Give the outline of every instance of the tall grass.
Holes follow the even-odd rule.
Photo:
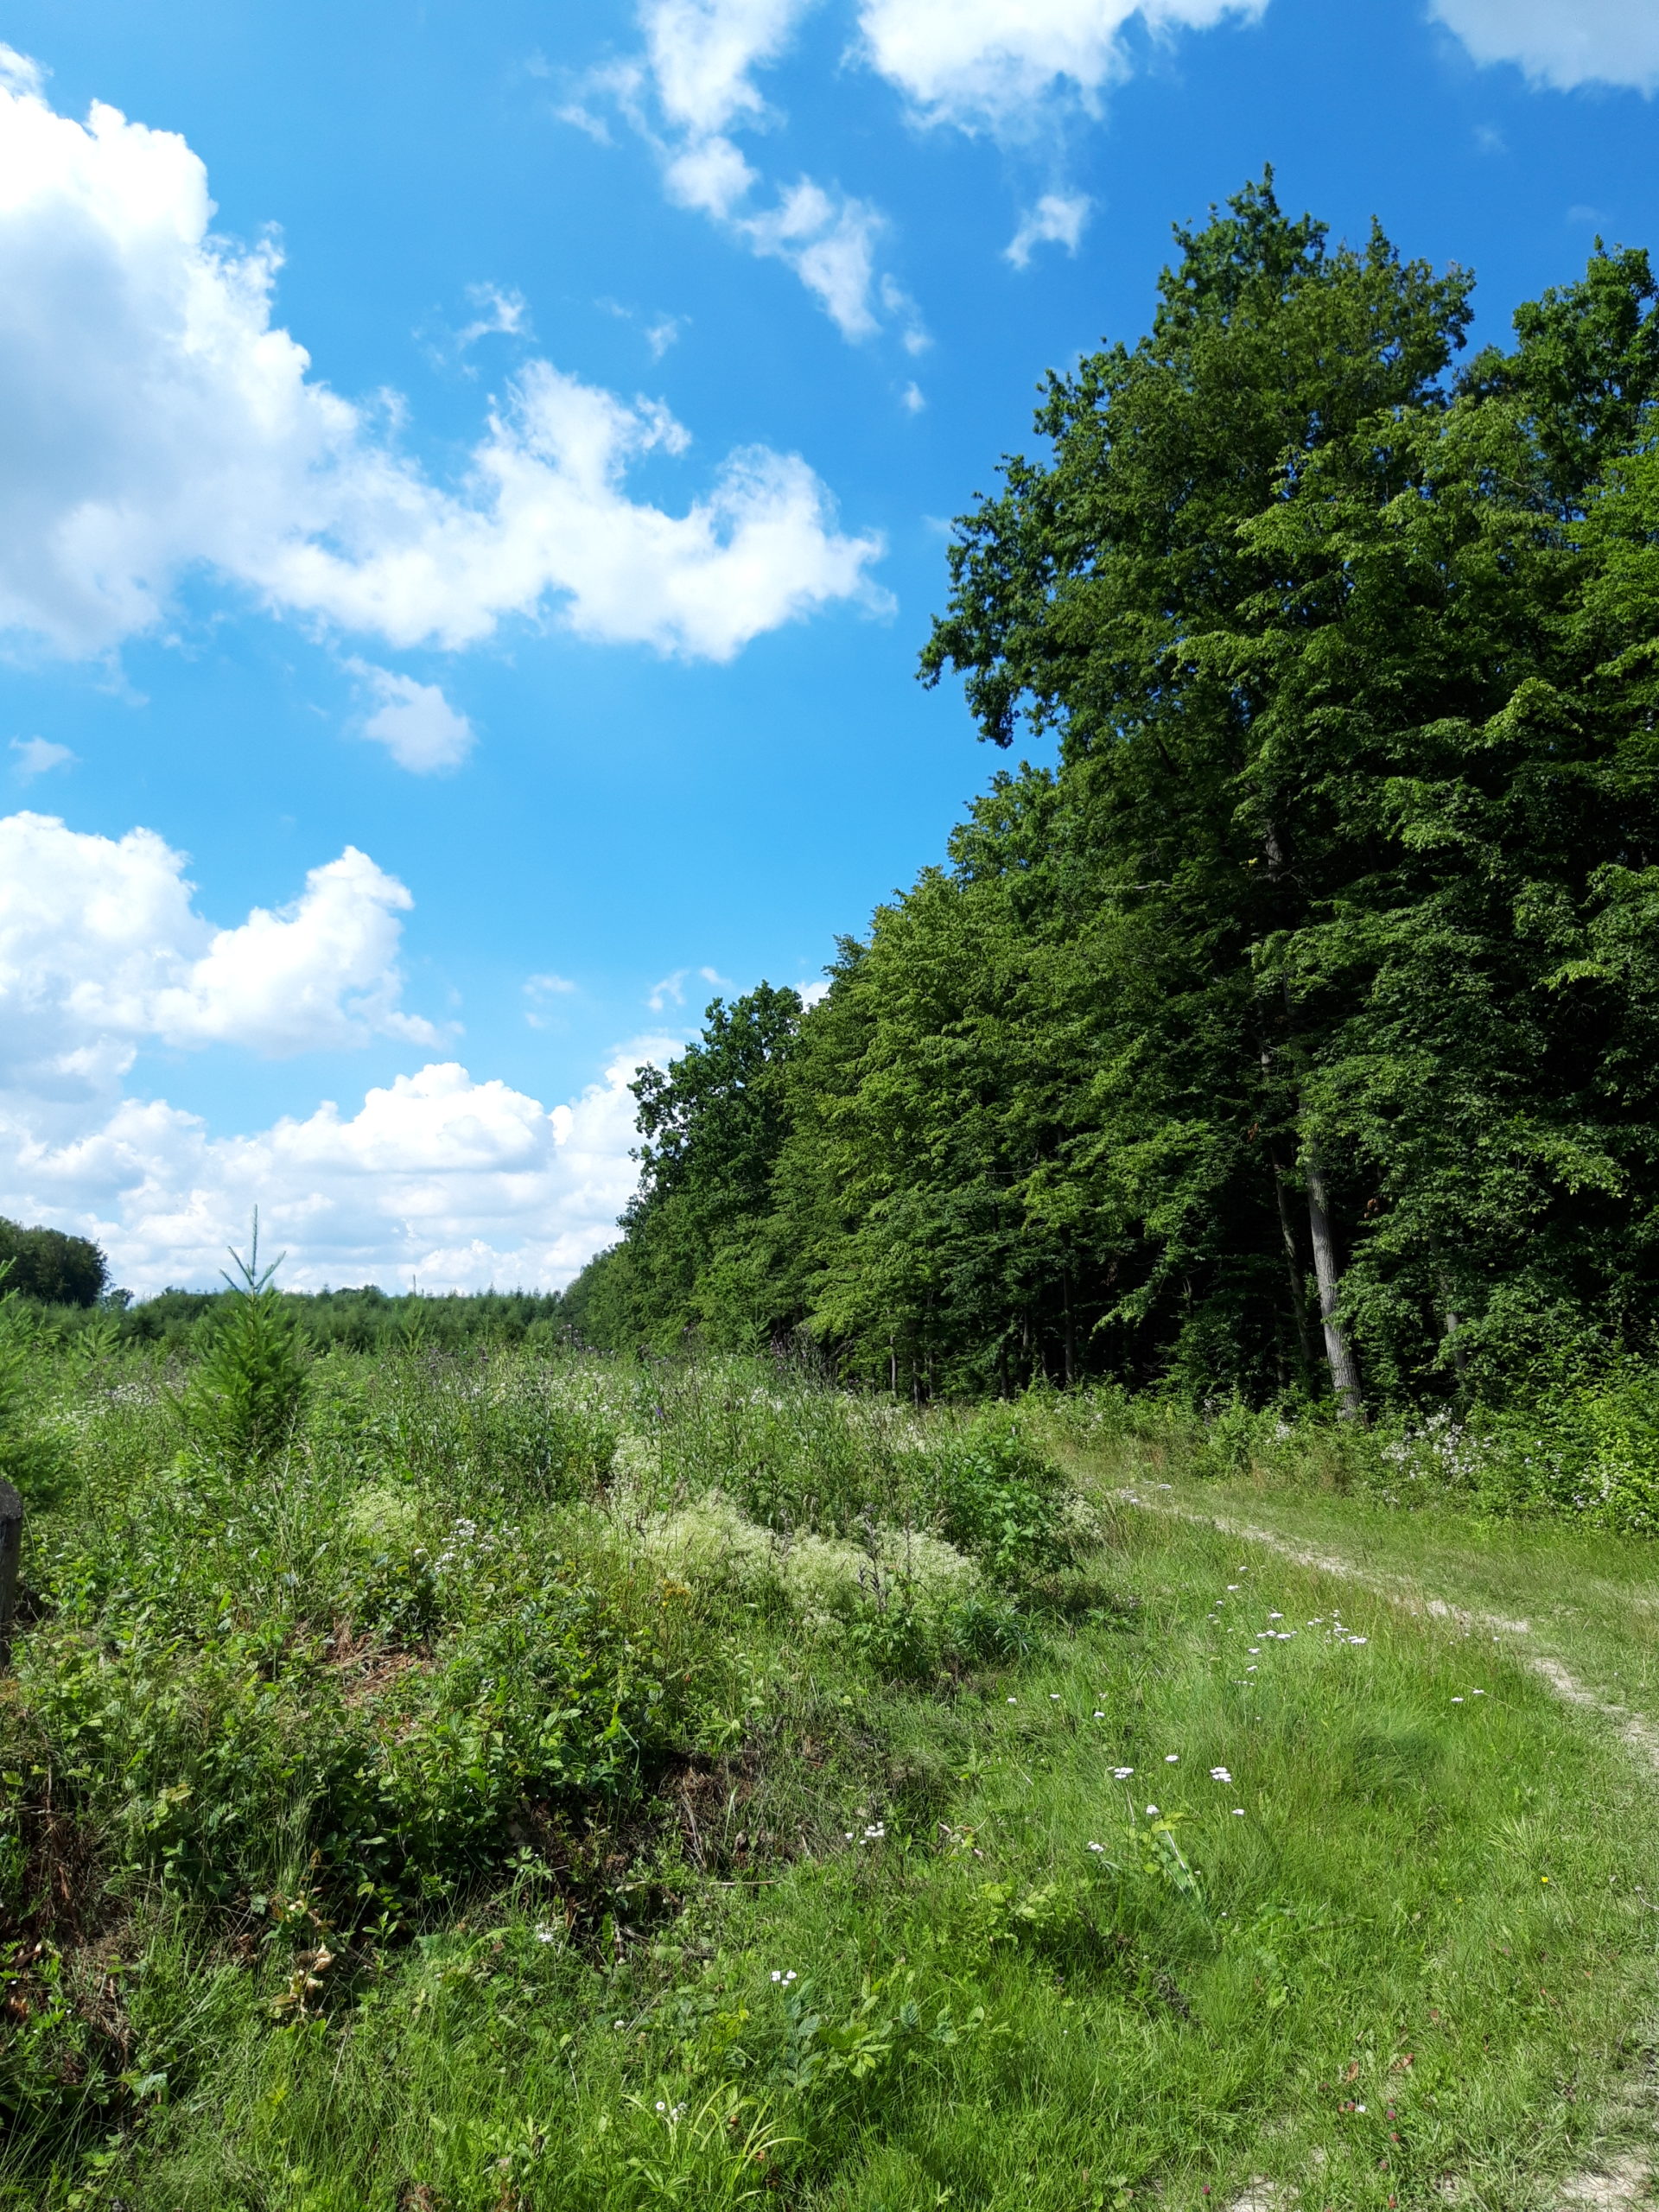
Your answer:
[[[1445,2177],[1519,2212],[1596,2136],[1650,2007],[1651,1821],[1618,1751],[1561,1713],[1501,1646],[1398,1621],[1303,1572],[1254,1570],[1214,1531],[1148,1524],[1069,1483],[1041,1438],[1052,1408],[928,1414],[847,1396],[772,1361],[626,1364],[548,1349],[320,1354],[276,1447],[204,1432],[175,1354],[26,1346],[25,1429],[56,1471],[33,1495],[17,1671],[0,1687],[1,2205],[478,2212],[779,2203],[810,2208],[1203,2206],[1262,2171],[1343,2208],[1440,2203]],[[1202,1453],[1215,1425],[1134,1437],[1120,1407],[1112,1450]]]

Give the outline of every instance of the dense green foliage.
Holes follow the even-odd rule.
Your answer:
[[[75,1307],[94,1306],[108,1285],[108,1270],[103,1253],[92,1241],[45,1227],[25,1227],[0,1216],[0,1279],[10,1292],[43,1302]]]
[[[1006,746],[1024,722],[1056,740],[1058,765],[998,776],[934,868],[843,950],[819,1005],[768,989],[712,1010],[703,1043],[641,1089],[644,1181],[621,1243],[572,1289],[569,1311],[597,1340],[751,1344],[804,1330],[848,1373],[919,1393],[1101,1376],[1261,1402],[1335,1389],[1342,1408],[1520,1396],[1650,1351],[1659,1300],[1659,465],[1650,447],[1659,376],[1656,287],[1643,253],[1598,250],[1584,277],[1519,310],[1511,348],[1487,348],[1459,370],[1472,279],[1402,260],[1379,233],[1353,251],[1282,213],[1265,183],[1179,242],[1150,334],[1051,378],[1037,425],[1046,444],[957,526],[950,604],[923,658],[929,679],[959,671],[982,735]]]
[[[1074,2211],[1230,2203],[1256,2172],[1343,2206],[1556,2202],[1558,2174],[1626,2133],[1652,1989],[1650,1805],[1623,1755],[1504,1649],[1276,1563],[1253,1569],[1234,1539],[1124,1510],[1118,1487],[1200,1466],[1365,1474],[1376,1433],[1313,1425],[1299,1440],[1235,1407],[1209,1422],[1098,1391],[960,1414],[839,1392],[787,1360],[626,1361],[514,1348],[314,1351],[279,1429],[200,1422],[201,1390],[257,1406],[273,1366],[248,1304],[206,1335],[194,1361],[10,1300],[5,1421],[58,1447],[55,1486],[31,1498],[16,1672],[0,1677],[0,2208],[23,2212],[627,2212],[773,2202],[804,2212]],[[1528,1563],[1635,1697],[1659,1676],[1638,1548],[1556,1529],[1549,1559]]]

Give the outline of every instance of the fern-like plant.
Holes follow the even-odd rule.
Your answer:
[[[258,1252],[258,1218],[254,1210],[250,1252],[245,1257],[230,1250],[236,1274],[224,1273],[230,1296],[213,1327],[205,1352],[182,1402],[187,1421],[200,1442],[217,1457],[251,1466],[265,1462],[289,1445],[301,1414],[308,1382],[308,1362],[298,1326],[273,1283],[283,1255],[261,1270]]]

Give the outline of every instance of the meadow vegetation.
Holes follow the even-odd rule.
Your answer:
[[[6,1460],[30,1494],[22,1625],[0,1696],[0,2204],[200,2212],[437,2212],[766,2203],[849,2211],[1225,2204],[1262,2174],[1339,2207],[1550,2203],[1554,2177],[1627,2133],[1652,2013],[1654,1852],[1647,1787],[1616,1740],[1563,1708],[1504,1641],[1424,1622],[1208,1528],[1135,1512],[1118,1495],[1133,1480],[1408,1518],[1352,1499],[1360,1446],[1332,1422],[1289,1440],[1236,1414],[1178,1416],[1096,1394],[954,1410],[848,1394],[799,1358],[617,1359],[573,1351],[317,1348],[252,1272],[189,1356],[69,1332],[7,1300]],[[1576,1545],[1646,1546],[1545,1523],[1557,1591],[1572,1588]]]

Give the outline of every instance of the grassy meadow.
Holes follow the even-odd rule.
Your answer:
[[[160,2212],[585,2212],[774,2204],[814,2212],[1230,2206],[1264,2179],[1338,2212],[1456,2203],[1525,2212],[1641,2134],[1655,2016],[1656,1786],[1609,1726],[1553,1698],[1518,1637],[1423,1617],[1215,1527],[1127,1505],[1120,1489],[1246,1519],[1508,1616],[1615,1695],[1646,1689],[1654,1649],[1648,1541],[1543,1523],[1491,1527],[1442,1503],[1423,1514],[1278,1470],[1075,1417],[1062,1401],[918,1413],[772,1361],[621,1362],[545,1349],[329,1351],[289,1375],[291,1420],[273,1437],[231,1367],[85,1332],[54,1347],[13,1322],[4,1375],[8,1463],[29,1495],[22,1607],[0,1711],[0,2205]]]

